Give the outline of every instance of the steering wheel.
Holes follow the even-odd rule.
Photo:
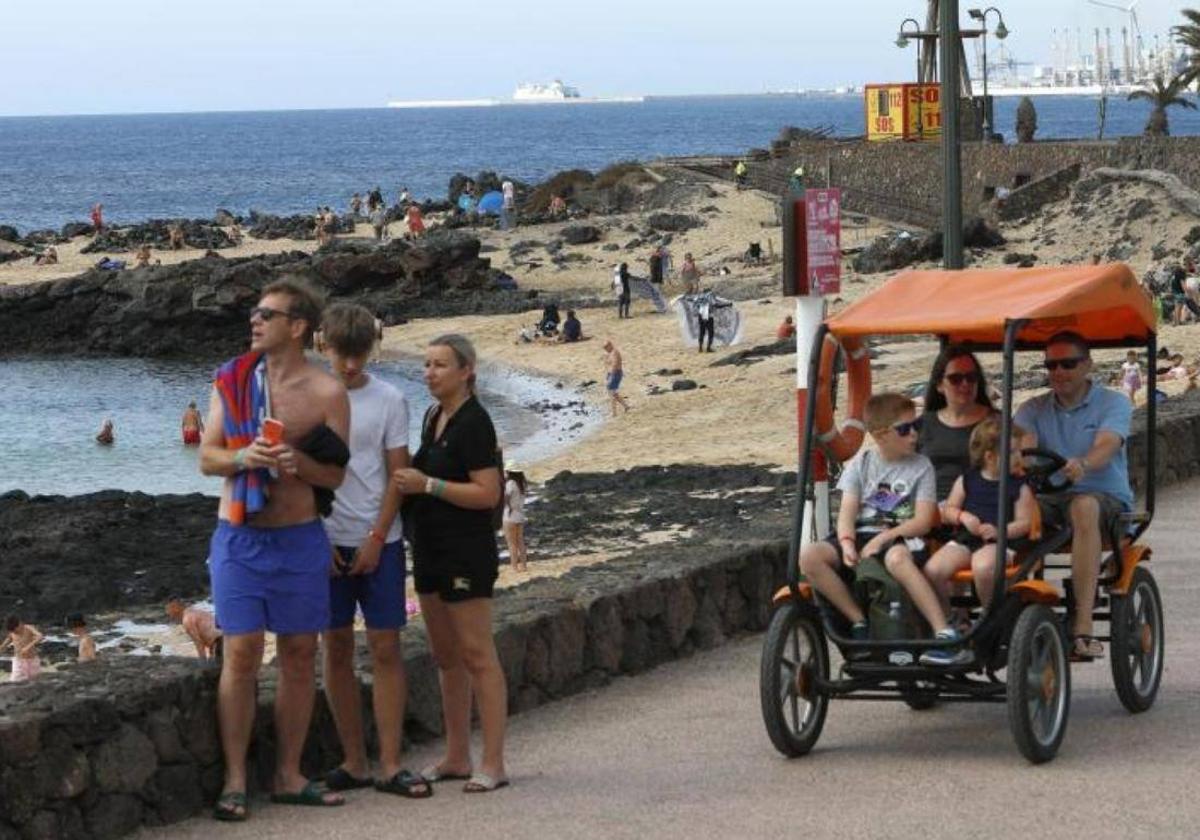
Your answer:
[[[1068,461],[1056,452],[1040,447],[1021,449],[1022,460],[1026,481],[1037,495],[1064,492],[1074,484],[1073,480],[1063,475],[1061,471]]]

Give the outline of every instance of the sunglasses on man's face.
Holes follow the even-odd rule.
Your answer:
[[[915,431],[918,426],[917,421],[914,420],[895,424],[891,428],[899,437],[907,437]]]
[[[290,312],[262,306],[258,306],[250,309],[250,319],[260,318],[263,322],[268,322],[277,316],[282,316],[290,320],[298,317]]]
[[[979,383],[979,374],[974,370],[969,372],[963,372],[949,373],[945,375],[945,379],[953,386],[959,386],[965,383],[973,385]]]
[[[1074,370],[1081,362],[1085,361],[1085,357],[1070,357],[1061,359],[1046,359],[1043,363],[1046,370],[1053,371],[1061,367],[1064,370]]]

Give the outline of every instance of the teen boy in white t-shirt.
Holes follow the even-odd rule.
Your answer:
[[[348,391],[350,402],[350,459],[342,485],[336,491],[332,515],[325,520],[326,531],[334,548],[330,629],[323,634],[326,692],[346,760],[325,778],[329,789],[344,790],[373,785],[378,790],[412,798],[425,798],[433,793],[427,781],[400,766],[402,732],[407,688],[398,632],[406,624],[405,563],[399,517],[400,495],[388,479],[395,470],[409,466],[407,401],[397,388],[365,372],[376,338],[376,321],[370,311],[358,305],[336,304],[325,310],[322,326],[324,353]],[[374,712],[380,747],[378,775],[372,781],[365,751],[360,694],[354,671],[354,623],[356,607],[363,612],[372,659]]]

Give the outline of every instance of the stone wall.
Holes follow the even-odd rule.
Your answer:
[[[124,657],[98,661],[41,677],[35,685],[0,686],[0,840],[119,837],[140,827],[171,823],[197,813],[218,794],[222,778],[215,710],[216,668],[195,660]],[[721,644],[730,636],[763,630],[769,618],[771,594],[784,578],[789,521],[786,514],[769,510],[738,530],[714,529],[707,540],[645,549],[605,564],[575,569],[561,578],[540,579],[501,594],[495,601],[497,644],[508,682],[513,713]],[[1200,392],[1191,392],[1161,405],[1156,450],[1160,485],[1200,475]],[[436,673],[421,624],[416,623],[402,634],[411,690],[406,732],[415,740],[435,737],[442,732]],[[268,667],[259,686],[259,712],[250,753],[251,775],[256,791],[267,787],[273,762],[273,735],[269,711],[274,691],[274,671]],[[304,760],[305,772],[317,773],[341,760],[328,712],[319,696]],[[1129,450],[1130,474],[1141,489],[1146,457],[1145,411],[1138,411]],[[369,716],[370,673],[364,675],[363,693]]]
[[[938,143],[870,142],[863,140],[801,140],[776,145],[769,159],[749,162],[749,178],[756,188],[783,195],[790,173],[802,163],[809,185],[841,187],[846,209],[917,226],[934,227],[940,224],[943,180],[941,147]],[[1109,141],[1044,141],[1022,144],[968,142],[962,145],[963,212],[975,216],[997,187],[1016,188],[1078,164],[1085,170],[1101,167],[1160,169],[1177,175],[1185,184],[1200,190],[1200,137],[1156,138],[1132,137]],[[728,165],[706,167],[713,174],[731,178]]]

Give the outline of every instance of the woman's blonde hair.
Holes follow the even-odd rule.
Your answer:
[[[474,395],[476,388],[476,375],[475,371],[477,356],[474,346],[469,339],[460,334],[443,334],[430,341],[428,347],[449,347],[455,355],[459,367],[470,367],[472,371],[467,381],[469,391]]]

